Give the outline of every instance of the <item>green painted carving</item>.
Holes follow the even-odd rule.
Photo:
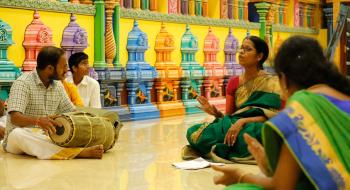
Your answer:
[[[218,19],[196,16],[191,16],[172,14],[167,14],[156,12],[147,11],[130,9],[121,9],[121,18],[125,18],[141,20],[146,20],[163,22],[174,23],[186,23],[190,24],[210,26],[227,27],[245,28],[250,29],[259,29],[261,24],[257,23],[252,23],[243,21],[224,19]]]
[[[31,0],[0,0],[0,7],[5,7],[23,9],[36,10],[40,10],[54,12],[72,13],[76,14],[91,15],[95,15],[95,6],[93,5],[79,4],[75,4],[63,2],[55,1]]]

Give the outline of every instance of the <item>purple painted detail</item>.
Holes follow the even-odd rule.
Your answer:
[[[243,68],[237,63],[236,58],[236,54],[239,47],[239,43],[237,39],[237,38],[234,37],[232,33],[232,29],[230,27],[229,32],[229,33],[225,41],[224,49],[225,57],[225,62],[224,66],[226,67],[227,72],[225,75],[227,76],[238,75],[242,74],[243,70]]]
[[[70,22],[66,28],[64,29],[63,34],[61,45],[61,48],[65,50],[66,52],[67,58],[68,58],[73,54],[77,52],[82,52],[86,49],[88,45],[87,40],[87,33],[85,29],[81,28],[77,22],[76,23],[76,18],[74,14],[72,14],[71,13]]]

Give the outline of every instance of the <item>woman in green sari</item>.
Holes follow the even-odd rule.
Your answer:
[[[234,90],[227,91],[227,104],[231,106],[227,111],[227,116],[222,114],[203,97],[199,97],[198,100],[202,105],[202,109],[208,113],[216,116],[216,119],[210,123],[203,123],[195,125],[189,128],[187,132],[187,139],[190,145],[186,146],[183,150],[183,159],[190,159],[196,156],[208,157],[217,162],[224,162],[228,163],[235,162],[253,162],[252,157],[247,149],[247,145],[243,138],[243,134],[247,133],[261,141],[261,129],[263,122],[277,113],[281,106],[280,93],[280,89],[277,76],[272,76],[262,70],[262,65],[268,57],[269,50],[267,44],[261,39],[255,36],[247,36],[244,40],[240,49],[239,56],[239,64],[243,66],[245,71],[243,75],[236,78],[231,79],[231,81],[237,81],[237,87],[231,87],[230,82],[228,86]],[[230,100],[235,100],[232,104]]]
[[[239,184],[230,186],[226,189],[238,190],[243,189],[249,190],[262,189],[306,189],[335,190],[350,189],[350,80],[340,74],[334,66],[326,60],[321,47],[315,39],[299,36],[289,38],[283,43],[275,59],[275,69],[280,79],[282,91],[288,98],[287,107],[281,112],[266,123],[262,131],[264,147],[255,139],[246,134],[244,136],[250,151],[256,159],[259,167],[266,176],[249,174],[232,166],[217,167],[212,165],[214,170],[223,171],[224,175],[214,177],[214,183],[227,185],[244,182],[250,184]]]

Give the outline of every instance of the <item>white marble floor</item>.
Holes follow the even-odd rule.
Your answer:
[[[178,117],[173,117],[133,122],[126,122],[120,133],[119,139],[115,147],[103,156],[103,160],[78,159],[61,161],[53,160],[38,160],[32,157],[12,155],[0,151],[0,190],[26,189],[35,190],[212,190],[221,189],[224,187],[213,185],[212,178],[217,173],[210,169],[205,169],[189,171],[180,170],[173,167],[171,163],[181,161],[181,148],[187,144],[185,136],[187,128],[192,125],[206,119],[206,114],[197,114]],[[239,166],[254,173],[258,171],[257,166],[243,165]]]

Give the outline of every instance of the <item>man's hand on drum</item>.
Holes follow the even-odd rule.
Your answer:
[[[60,126],[57,122],[53,120],[51,116],[47,116],[49,117],[41,117],[37,118],[36,125],[43,129],[45,131],[51,134],[56,133],[56,128],[54,127],[59,126]]]

